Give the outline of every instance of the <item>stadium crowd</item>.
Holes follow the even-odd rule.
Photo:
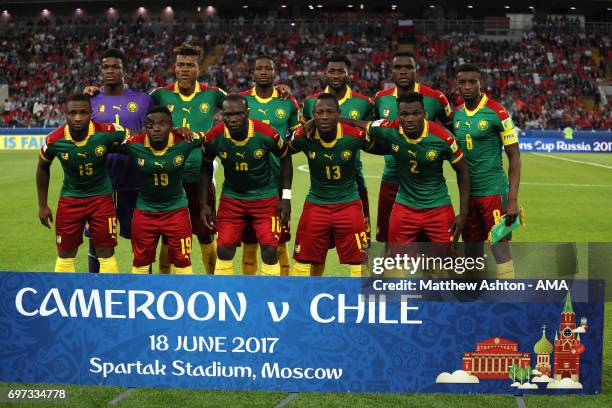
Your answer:
[[[289,85],[299,100],[321,87],[321,79],[326,60],[332,53],[343,53],[351,58],[353,75],[352,88],[369,95],[390,85],[390,58],[399,45],[398,34],[389,24],[357,22],[348,26],[298,22],[287,31],[269,17],[250,22],[240,19],[222,22],[214,18],[194,21],[178,20],[171,27],[158,20],[145,21],[141,18],[131,22],[120,19],[110,23],[106,21],[68,21],[15,23],[2,35],[0,57],[0,83],[9,84],[9,99],[3,102],[4,110],[0,123],[4,127],[35,126],[56,127],[62,119],[61,108],[66,95],[82,89],[85,84],[95,82],[99,72],[99,53],[112,46],[123,49],[129,59],[127,72],[130,86],[136,90],[147,91],[171,82],[174,74],[169,57],[174,46],[184,41],[200,45],[208,53],[220,44],[221,54],[202,76],[203,81],[230,91],[239,91],[250,87],[250,64],[256,55],[263,53],[276,57],[280,81]],[[510,109],[517,126],[526,129],[562,128],[569,126],[575,129],[612,129],[611,100],[603,103],[596,81],[607,76],[612,57],[609,37],[585,32],[578,22],[545,20],[535,24],[532,32],[525,32],[521,41],[493,41],[474,35],[459,33],[437,35],[411,34],[419,66],[419,80],[445,92],[453,104],[459,103],[453,81],[455,68],[462,62],[473,62],[481,65],[486,75],[484,90]]]

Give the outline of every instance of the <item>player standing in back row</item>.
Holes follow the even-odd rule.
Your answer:
[[[464,64],[458,67],[456,75],[456,85],[464,103],[456,108],[453,115],[454,133],[467,159],[471,182],[470,205],[463,236],[467,254],[471,256],[482,256],[485,241],[491,228],[506,214],[506,225],[513,224],[518,214],[518,194],[521,166],[518,136],[508,111],[500,104],[488,98],[480,89],[481,74],[479,68],[472,64]],[[514,267],[507,239],[491,247],[497,262],[497,278],[514,278]],[[509,160],[508,175],[503,171],[502,146]]]
[[[375,114],[378,119],[385,119],[390,121],[398,119],[398,107],[397,100],[398,96],[404,95],[414,92],[423,95],[423,102],[427,119],[431,121],[438,121],[447,128],[451,130],[451,118],[452,112],[449,102],[443,93],[416,82],[416,70],[417,66],[414,54],[409,52],[402,52],[394,55],[392,62],[392,78],[396,86],[379,92],[374,97]],[[390,216],[400,184],[399,177],[399,170],[393,155],[386,155],[385,162],[379,193],[376,238],[380,242],[387,242]]]

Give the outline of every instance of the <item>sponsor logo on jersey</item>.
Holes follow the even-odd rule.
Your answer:
[[[164,162],[159,162],[155,161],[154,164],[154,166],[161,167],[159,168],[164,168]]]
[[[309,151],[307,154],[308,158],[312,160],[314,160],[316,156],[316,152],[314,151]]]
[[[123,105],[112,105],[112,107],[113,109],[121,111],[121,106]]]
[[[426,158],[431,161],[433,161],[437,158],[438,154],[435,150],[428,150],[426,154]]]
[[[356,110],[351,110],[349,113],[349,118],[352,119],[358,119],[359,117],[359,112]]]
[[[390,114],[390,110],[389,108],[385,108],[383,112],[383,116],[386,120]]]
[[[189,114],[191,114],[191,107],[189,108],[184,107],[181,109]]]
[[[262,114],[265,116],[267,116],[267,110],[266,110],[259,108],[258,107],[258,112],[264,113]]]
[[[106,151],[106,147],[103,145],[97,145],[94,151],[97,157],[98,156],[102,156],[104,155]]]
[[[257,159],[261,159],[264,155],[265,153],[263,149],[257,149],[253,154],[254,158]]]
[[[284,119],[286,116],[286,111],[284,109],[280,108],[275,111],[276,116],[280,119]]]
[[[399,145],[395,144],[392,144],[392,149],[394,152],[398,152],[399,150]]]
[[[488,121],[484,120],[482,120],[478,122],[478,127],[479,129],[484,131],[485,130],[488,128]]]
[[[87,154],[85,153],[77,152],[77,157],[87,158]]]
[[[352,156],[352,152],[349,150],[344,150],[343,152],[342,150],[341,156],[343,161],[348,161]]]
[[[331,161],[333,161],[333,154],[328,154],[330,155],[323,153],[323,156]]]
[[[174,158],[173,162],[176,167],[182,166],[181,165],[184,161],[184,156],[180,155],[178,155]]]
[[[98,105],[98,109],[97,107],[98,112],[103,113],[105,112],[105,105],[103,104]]]
[[[167,106],[167,107],[170,112],[173,112],[174,108],[174,104],[170,103]]]
[[[467,121],[464,122],[467,127],[470,128],[471,128],[471,123]]]
[[[145,159],[143,158],[138,158],[138,165],[142,167],[143,167],[145,163]]]
[[[206,102],[204,102],[199,105],[199,110],[203,113],[208,113],[210,109],[210,105]]]
[[[127,105],[127,110],[130,112],[137,112],[138,110],[138,104],[134,101],[130,101]]]
[[[235,152],[236,153],[234,154],[242,159],[246,158],[245,157],[245,153],[243,152]]]
[[[222,159],[226,159],[227,157],[227,153],[226,151],[223,151],[219,152],[219,157]]]
[[[417,153],[416,155],[416,152],[413,151],[408,149],[408,153],[412,155],[414,157],[416,157]]]

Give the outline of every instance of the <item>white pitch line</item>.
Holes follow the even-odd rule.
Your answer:
[[[116,397],[107,404],[109,405],[116,405],[125,398],[135,391],[136,391],[136,388],[129,388],[123,392]]]
[[[533,155],[553,159],[565,161],[575,163],[587,165],[609,169],[612,169],[612,166],[603,164],[590,162],[586,161],[571,159],[550,155],[539,153],[530,153]]]
[[[600,184],[590,184],[568,183],[554,183],[532,182],[521,182],[520,185],[546,186],[559,187],[582,187],[605,188],[612,188],[612,185]],[[308,165],[299,165],[297,170],[309,173]],[[364,175],[365,178],[371,178],[380,179],[380,176],[368,175]]]

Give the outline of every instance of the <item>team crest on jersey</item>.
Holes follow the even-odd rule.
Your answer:
[[[254,158],[257,159],[261,159],[264,155],[265,153],[263,149],[257,149],[253,154]]]
[[[222,151],[220,152],[219,153],[219,157],[224,160],[227,158],[227,153],[226,151]]]
[[[99,113],[104,113],[105,111],[105,106],[104,104],[100,104],[97,109]]]
[[[145,162],[144,158],[138,158],[138,165],[141,167],[143,167],[145,163]]]
[[[97,145],[94,151],[97,157],[98,156],[102,156],[104,155],[106,151],[106,147],[103,145]]]
[[[341,156],[342,160],[347,161],[352,157],[352,152],[349,150],[344,150],[341,154]]]
[[[208,113],[210,109],[210,105],[208,103],[204,102],[199,105],[199,110],[203,113]]]
[[[284,119],[286,116],[286,111],[284,109],[280,108],[275,111],[276,116],[280,119]]]
[[[426,158],[431,161],[433,161],[437,158],[438,154],[435,150],[428,150],[426,154]]]
[[[137,112],[138,110],[138,105],[136,102],[132,101],[129,101],[127,105],[127,110],[130,112]]]
[[[478,122],[478,128],[481,130],[486,130],[488,127],[488,121],[484,120],[482,120]]]
[[[399,145],[395,144],[392,144],[392,149],[394,152],[398,152],[399,150]]]
[[[314,151],[309,151],[307,154],[308,158],[312,160],[314,160],[316,156],[316,152]]]
[[[383,116],[386,120],[390,114],[390,110],[389,108],[385,108],[383,112]]]
[[[456,121],[455,122],[455,129],[458,130],[460,128],[461,122],[462,121],[458,120]]]
[[[173,112],[174,108],[174,104],[171,103],[167,105],[168,110],[171,112]]]
[[[356,110],[351,110],[349,113],[349,118],[352,119],[358,119],[359,117],[359,112]]]
[[[66,151],[65,153],[61,153],[59,154],[59,158],[65,161],[67,161],[69,157],[69,155]]]
[[[178,167],[184,162],[184,156],[181,155],[177,155],[174,159],[173,161],[175,166]]]

